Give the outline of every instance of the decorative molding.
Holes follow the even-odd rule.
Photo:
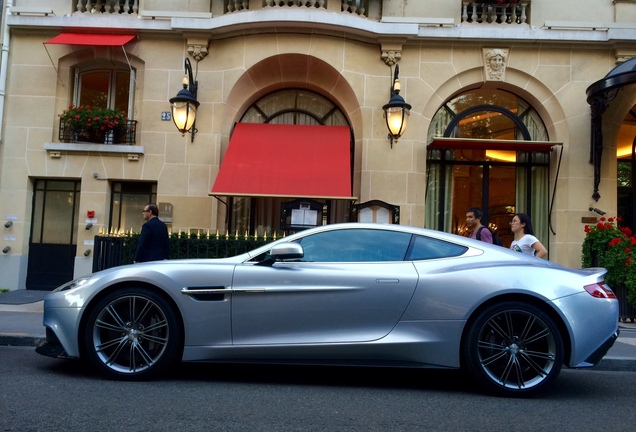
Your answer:
[[[198,36],[193,37],[187,37],[187,43],[188,47],[187,49],[188,53],[192,56],[194,60],[198,62],[204,59],[208,55],[209,39]]]
[[[44,142],[44,148],[51,158],[60,158],[62,154],[80,153],[87,154],[91,153],[98,154],[109,154],[127,156],[129,160],[133,160],[130,155],[136,155],[137,159],[145,154],[145,150],[144,146],[139,146],[111,144],[79,143],[60,143]]]
[[[615,57],[616,61],[615,64],[617,65],[629,60],[632,58],[636,57],[636,51],[632,50],[622,49],[620,49],[615,50]]]

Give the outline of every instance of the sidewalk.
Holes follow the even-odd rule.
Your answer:
[[[45,339],[45,328],[42,324],[43,314],[43,299],[49,293],[45,291],[17,290],[6,293],[0,293],[0,346],[36,346]],[[628,323],[620,322],[619,326],[621,333],[614,345],[598,365],[593,370],[616,371],[631,371],[636,372],[636,323]]]

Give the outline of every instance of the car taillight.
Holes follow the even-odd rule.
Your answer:
[[[603,282],[593,284],[584,286],[584,288],[588,293],[594,297],[599,298],[616,298],[616,296],[612,290]]]

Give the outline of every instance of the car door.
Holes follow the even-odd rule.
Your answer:
[[[387,230],[369,229],[349,229],[324,232],[305,237],[299,241],[305,252],[304,258],[294,262],[278,262],[270,266],[258,266],[253,263],[245,263],[236,267],[233,281],[232,322],[233,343],[237,345],[266,344],[344,343],[376,340],[388,334],[397,323],[411,300],[418,281],[418,275],[412,263],[403,261],[411,238],[410,234]]]

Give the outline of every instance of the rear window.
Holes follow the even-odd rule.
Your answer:
[[[437,239],[423,236],[414,235],[407,255],[407,260],[415,261],[420,260],[426,260],[453,257],[459,256],[465,253],[468,249],[468,247]]]

